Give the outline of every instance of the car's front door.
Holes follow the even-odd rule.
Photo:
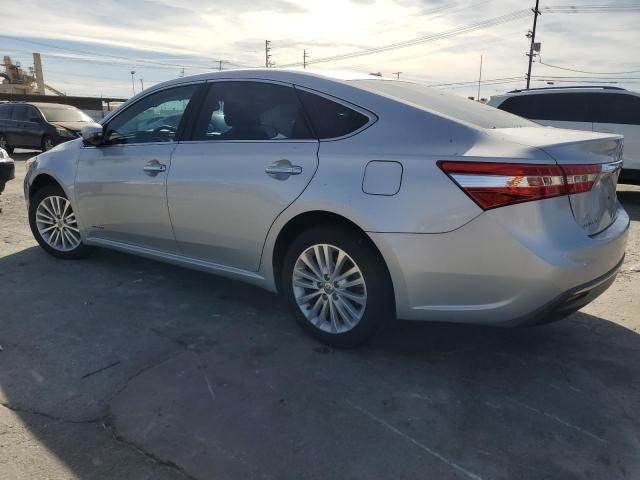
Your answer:
[[[176,252],[176,244],[169,218],[166,199],[166,181],[172,154],[176,146],[182,118],[198,86],[193,84],[165,89],[142,98],[117,115],[105,125],[104,143],[98,147],[84,146],[80,155],[75,186],[78,215],[87,231],[88,238],[111,242],[115,242],[172,252]]]
[[[10,127],[7,132],[7,136],[9,144],[15,147],[26,147],[30,146],[28,143],[25,131],[26,126],[25,125],[27,118],[27,105],[14,105],[13,107]]]
[[[309,129],[294,89],[289,85],[255,81],[222,81],[211,83],[205,100],[195,120],[191,140],[179,143],[173,155],[167,188],[169,209],[176,238],[185,255],[221,265],[251,271],[258,270],[263,245],[269,229],[276,217],[301,194],[315,173],[318,162],[318,142]]]
[[[44,119],[38,110],[34,107],[30,105],[27,105],[26,118],[23,124],[24,145],[30,147],[40,147],[44,131]]]

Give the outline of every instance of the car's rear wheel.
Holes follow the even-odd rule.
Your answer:
[[[294,241],[285,257],[282,282],[283,290],[300,325],[313,336],[324,343],[338,347],[353,347],[367,340],[388,320],[394,317],[392,288],[386,268],[378,253],[363,235],[345,228],[326,225],[313,228],[304,232]]]
[[[50,136],[46,135],[42,137],[41,145],[41,149],[44,153],[45,152],[53,148],[54,146],[53,140]]]
[[[64,191],[58,185],[48,185],[36,191],[30,203],[29,212],[29,220],[32,233],[42,248],[55,257],[67,259],[81,258],[87,255],[91,249],[83,243],[74,210]]]
[[[5,150],[8,154],[12,154],[14,151],[14,147],[10,146],[8,142],[7,138],[5,134],[0,134],[0,148]]]

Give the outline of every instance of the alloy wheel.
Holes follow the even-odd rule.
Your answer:
[[[58,251],[67,252],[75,249],[81,244],[81,238],[76,219],[75,214],[68,199],[60,196],[48,196],[41,201],[36,210],[36,225],[40,235],[48,245]]]
[[[347,253],[338,247],[327,244],[316,244],[303,251],[298,258],[294,266],[292,278],[294,296],[300,310],[307,320],[322,331],[335,334],[344,333],[353,329],[363,317],[367,303],[367,293],[365,280],[359,267]]]

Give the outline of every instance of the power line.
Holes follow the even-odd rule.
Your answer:
[[[640,73],[640,70],[636,70],[619,72],[600,72],[588,71],[576,69],[549,64],[545,62],[543,62],[541,58],[537,62],[548,67],[567,71],[579,73],[599,75],[620,75]]]
[[[529,16],[531,12],[527,9],[511,12],[511,13],[472,24],[433,34],[403,41],[339,55],[324,57],[308,62],[308,64],[316,64],[353,58],[380,53],[422,44],[447,38],[495,26]],[[295,67],[302,65],[298,62],[281,66],[284,67]]]
[[[45,47],[93,57],[103,57],[152,65],[179,67],[207,71],[212,69],[201,65],[190,65],[166,62],[161,62],[152,60],[129,57],[104,53],[92,52],[85,50],[63,47],[44,42],[24,39],[24,38],[0,34],[0,37],[16,41]],[[220,60],[214,60],[217,62]]]

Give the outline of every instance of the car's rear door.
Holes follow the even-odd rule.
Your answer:
[[[603,93],[598,96],[597,108],[594,114],[594,131],[620,134],[624,136],[624,169],[640,170],[640,96],[630,94],[622,92],[617,93]]]
[[[184,255],[228,267],[251,271],[258,270],[263,245],[269,229],[276,217],[301,194],[315,173],[318,163],[318,141],[311,132],[292,86],[273,82],[236,80],[211,82],[206,98],[194,122],[190,141],[180,142],[173,154],[168,178],[167,197],[171,219],[176,238]]]

